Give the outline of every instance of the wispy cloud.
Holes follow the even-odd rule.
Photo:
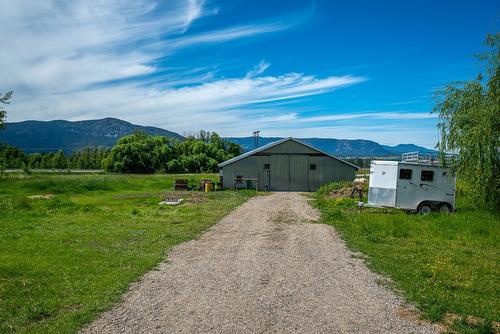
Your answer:
[[[362,119],[392,120],[406,120],[429,119],[433,119],[437,117],[437,114],[432,114],[428,112],[407,112],[404,111],[400,112],[377,112],[355,113],[351,113],[319,116],[309,117],[302,118],[301,121],[306,122],[314,122],[337,121],[343,120]]]
[[[347,139],[366,139],[375,141],[382,144],[391,145],[395,145],[403,143],[415,143],[414,138],[421,138],[417,144],[430,148],[434,147],[438,139],[437,133],[433,127],[415,128],[410,125],[406,126],[399,124],[395,124],[391,126],[385,125],[380,125],[338,124],[340,125],[318,126],[310,126],[290,128],[289,133],[295,137],[304,138],[310,137]],[[267,136],[285,136],[280,128],[270,128],[262,132]],[[243,135],[249,136],[248,132]]]
[[[168,63],[170,57],[182,49],[201,45],[225,43],[243,38],[260,37],[288,29],[296,24],[287,19],[255,22],[211,30],[195,29],[195,22],[202,22],[203,17],[217,14],[217,8],[210,8],[211,3],[200,0],[164,1],[142,0],[131,2],[108,0],[93,2],[78,0],[67,2],[51,2],[20,0],[14,2],[0,0],[2,29],[0,44],[9,46],[0,51],[0,81],[3,87],[16,90],[16,99],[9,109],[9,120],[40,119],[85,119],[111,116],[122,118],[140,124],[158,126],[181,132],[204,128],[228,134],[242,134],[256,128],[269,130],[269,135],[281,125],[281,136],[286,123],[288,135],[296,135],[306,128],[322,133],[335,128],[335,122],[351,120],[424,119],[430,116],[417,113],[389,112],[337,113],[331,115],[307,116],[307,111],[313,110],[315,106],[297,107],[292,103],[361,83],[368,78],[351,75],[325,76],[288,72],[272,75],[266,73],[271,64],[263,59],[243,76],[220,76],[210,65],[200,64],[192,68],[176,68]]]
[[[172,49],[183,48],[195,45],[210,43],[220,43],[232,40],[258,35],[280,31],[286,29],[291,26],[280,22],[274,22],[270,23],[245,25],[227,28],[195,35],[187,36],[166,41],[158,44],[158,47],[166,47]]]
[[[152,73],[155,69],[149,65],[160,54],[148,51],[148,45],[160,39],[164,35],[181,33],[195,20],[203,15],[203,3],[199,1],[179,1],[166,3],[161,6],[155,1],[146,0],[130,2],[106,0],[95,2],[80,0],[65,2],[52,2],[20,0],[15,2],[0,0],[2,29],[0,36],[0,45],[9,45],[0,52],[0,59],[3,69],[0,73],[0,82],[7,87],[11,87],[17,91],[52,93],[68,89],[78,89],[92,84]]]
[[[135,121],[144,124],[152,124],[178,130],[193,130],[201,128],[218,129],[226,129],[230,127],[236,127],[243,122],[254,122],[255,110],[251,107],[301,97],[321,94],[362,82],[365,78],[348,76],[320,78],[294,73],[281,76],[263,76],[212,80],[205,83],[177,88],[169,87],[163,88],[138,86],[132,83],[126,85],[105,87],[64,93],[65,98],[61,100],[59,95],[50,95],[34,100],[27,99],[22,103],[25,110],[33,110],[27,114],[36,118],[37,112],[50,106],[50,112],[56,115],[63,114],[73,119],[101,117],[104,110],[109,115]],[[281,110],[273,108],[266,111],[267,117],[275,117]]]
[[[266,69],[270,67],[270,63],[267,62],[263,60],[260,63],[255,66],[254,67],[253,69],[247,72],[246,77],[247,78],[251,78],[262,74]]]
[[[0,82],[5,86],[20,92],[40,93],[44,94],[79,89],[85,89],[90,85],[150,74],[159,69],[151,65],[156,59],[168,57],[179,49],[200,44],[219,43],[252,36],[279,31],[287,28],[289,24],[282,22],[268,22],[235,26],[193,34],[189,33],[189,27],[197,20],[204,16],[217,14],[217,9],[207,8],[203,0],[189,0],[166,2],[160,2],[151,0],[127,1],[104,0],[96,2],[81,0],[66,2],[49,2],[22,0],[14,2],[0,0],[2,29],[0,36],[0,45],[9,45],[0,52],[0,62],[2,66],[0,73]]]
[[[423,99],[415,99],[413,100],[402,101],[390,103],[389,102],[388,106],[395,106],[404,105],[419,104],[428,100]]]

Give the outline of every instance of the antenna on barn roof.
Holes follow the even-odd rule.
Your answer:
[[[260,131],[255,131],[253,132],[254,144],[254,149],[258,148],[259,145],[258,142]]]

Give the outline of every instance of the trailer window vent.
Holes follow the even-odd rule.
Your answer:
[[[400,179],[411,179],[412,177],[412,170],[410,169],[400,169],[399,176]]]
[[[264,165],[264,169],[267,170],[271,169],[270,168],[270,164],[269,163],[265,163]]]
[[[421,173],[421,181],[433,181],[434,171],[423,170]]]
[[[310,170],[316,170],[316,164],[310,164]]]

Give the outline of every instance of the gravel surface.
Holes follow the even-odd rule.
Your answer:
[[[311,333],[435,333],[434,327],[407,314],[415,314],[403,306],[401,300],[379,282],[382,278],[368,270],[361,259],[348,250],[333,228],[327,225],[307,223],[318,218],[318,214],[299,193],[275,193],[267,196],[254,197],[238,208],[198,239],[175,247],[157,269],[146,274],[139,282],[132,284],[122,303],[104,314],[85,329],[83,333]]]

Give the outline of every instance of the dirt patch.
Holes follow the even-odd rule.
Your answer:
[[[418,310],[413,307],[409,306],[405,306],[398,309],[396,313],[402,319],[407,320],[420,325],[432,326],[437,332],[442,333],[449,331],[447,327],[441,324],[437,323],[433,324],[430,320],[423,319],[421,314]]]
[[[29,199],[40,199],[44,200],[48,199],[52,199],[55,195],[51,193],[47,193],[49,194],[32,195],[28,196]]]
[[[332,198],[339,198],[350,197],[351,193],[353,192],[354,188],[353,186],[345,186],[341,188],[336,190],[331,191],[328,196]]]
[[[483,326],[485,324],[485,320],[481,318],[473,316],[468,316],[465,318],[465,322],[469,325],[475,327]]]
[[[155,197],[162,201],[169,198],[181,198],[185,199],[188,203],[198,204],[203,203],[207,201],[207,194],[203,192],[193,191],[170,191],[168,192],[146,192],[142,193],[122,194],[116,195],[112,197],[115,199],[130,199],[151,198]]]
[[[143,193],[121,194],[115,195],[112,197],[115,199],[132,199],[145,198],[158,197],[167,196],[171,194],[170,192],[145,192]]]
[[[404,304],[392,291],[376,283],[380,276],[371,272],[360,259],[350,252],[333,228],[327,225],[306,223],[319,218],[319,213],[309,205],[305,197],[297,193],[276,193],[266,196],[254,197],[238,208],[198,239],[177,246],[157,269],[148,273],[138,282],[131,286],[122,303],[104,314],[87,328],[82,333],[316,333],[437,333],[434,327],[411,318],[403,318],[397,314]]]
[[[444,325],[445,324],[451,326],[458,322],[462,321],[462,317],[460,315],[452,313],[446,313],[443,318]]]
[[[196,204],[200,204],[205,202],[208,200],[206,194],[201,192],[191,192],[189,197],[187,197],[187,200],[191,203]]]
[[[452,313],[446,313],[443,318],[442,323],[443,328],[442,332],[456,332],[450,329],[457,323],[465,324],[471,327],[481,327],[485,325],[486,321],[480,317],[470,316],[462,316],[458,314]],[[500,323],[492,321],[491,326],[492,332],[496,334],[500,334]]]
[[[492,329],[495,334],[500,334],[500,322],[493,321],[492,324]]]
[[[359,194],[366,195],[367,193],[367,188],[365,184],[355,183],[348,185],[342,187],[338,189],[333,190],[327,195],[331,198],[359,198]]]

